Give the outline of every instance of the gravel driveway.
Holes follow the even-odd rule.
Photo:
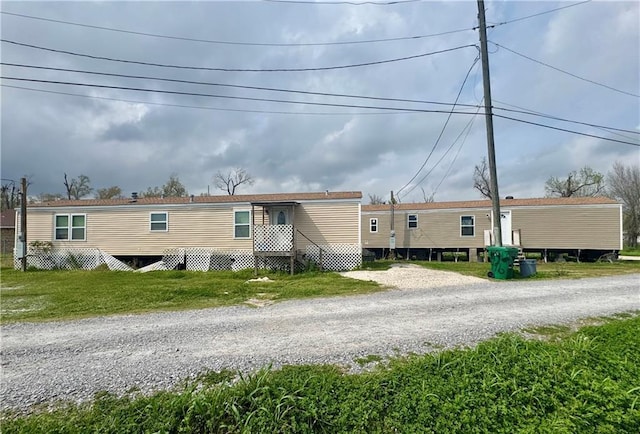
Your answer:
[[[437,347],[473,344],[501,332],[518,330],[528,325],[571,322],[581,318],[640,309],[640,274],[577,280],[495,282],[433,270],[406,268],[386,271],[349,274],[355,277],[378,280],[398,288],[370,295],[287,301],[260,308],[241,306],[178,312],[106,317],[56,323],[4,325],[1,331],[2,387],[0,393],[1,408],[25,409],[32,405],[57,399],[86,400],[102,389],[120,394],[134,386],[144,391],[170,387],[182,379],[209,369],[233,368],[248,371],[270,364],[328,363],[356,366],[353,359],[371,354],[386,355],[427,352]]]

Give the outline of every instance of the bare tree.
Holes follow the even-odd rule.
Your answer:
[[[382,197],[375,194],[369,194],[369,204],[374,205],[379,205],[386,204],[386,201],[382,199]]]
[[[489,199],[492,199],[490,177],[488,165],[486,158],[484,156],[480,164],[475,166],[474,169],[473,182],[474,180],[474,188],[478,190],[483,196]]]
[[[545,184],[545,189],[547,197],[582,197],[597,196],[603,194],[605,190],[604,176],[600,173],[585,165],[579,172],[573,171],[569,173],[566,179],[562,179],[555,177],[550,177]]]
[[[433,193],[429,196],[428,197],[423,187],[421,187],[423,198],[423,202],[426,203],[431,203],[435,202]]]
[[[613,166],[612,171],[608,173],[608,195],[624,203],[623,204],[624,222],[623,222],[626,235],[626,245],[633,248],[637,247],[640,234],[640,168],[636,165],[626,166],[619,162],[615,162]]]
[[[74,178],[69,181],[66,173],[64,173],[64,185],[66,189],[67,197],[69,200],[74,199],[78,200],[85,196],[89,195],[94,189],[90,186],[90,179],[88,176],[80,174],[78,178]]]
[[[112,187],[97,189],[96,192],[96,199],[115,199],[122,198],[122,191],[120,187],[116,186],[110,186]]]
[[[234,195],[238,187],[243,184],[252,185],[254,184],[254,179],[245,169],[237,168],[225,174],[219,171],[214,175],[213,181],[215,186],[221,190],[226,192],[230,195]]]
[[[1,185],[0,209],[4,210],[7,209],[12,209],[16,208],[20,204],[18,199],[19,195],[14,181],[7,181]]]

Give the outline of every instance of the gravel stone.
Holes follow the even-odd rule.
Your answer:
[[[1,369],[0,409],[26,411],[33,405],[61,400],[80,402],[90,399],[100,390],[121,394],[135,387],[144,393],[170,388],[206,370],[232,369],[248,372],[270,365],[276,368],[288,364],[330,363],[356,370],[363,369],[354,360],[371,355],[390,356],[435,351],[444,348],[472,345],[506,331],[516,331],[531,325],[571,323],[583,318],[640,310],[640,274],[573,280],[490,281],[446,272],[410,267],[394,267],[385,271],[357,271],[343,274],[350,277],[376,281],[395,288],[369,295],[286,301],[261,307],[238,306],[188,311],[102,317],[70,321],[2,325],[0,354]]]

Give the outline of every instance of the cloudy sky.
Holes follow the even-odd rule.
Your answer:
[[[5,179],[31,178],[30,194],[64,193],[63,176],[89,175],[93,188],[120,186],[125,194],[161,185],[174,173],[192,194],[214,191],[213,174],[238,167],[246,169],[256,180],[253,186],[243,186],[238,193],[361,190],[366,204],[370,194],[388,197],[390,190],[399,191],[402,202],[423,201],[423,192],[439,201],[474,199],[481,197],[472,184],[473,169],[487,153],[484,116],[474,116],[483,96],[482,74],[478,57],[477,5],[475,1],[401,1],[394,4],[350,4],[331,0],[314,3],[306,1],[160,2],[2,2],[1,178]],[[486,5],[493,103],[496,114],[596,136],[579,135],[498,117],[494,122],[500,196],[541,197],[549,176],[563,176],[586,165],[606,174],[615,161],[640,165],[640,2],[487,1]],[[597,125],[590,126],[505,110],[527,111]]]

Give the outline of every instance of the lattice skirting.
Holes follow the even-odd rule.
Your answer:
[[[362,265],[362,252],[360,244],[330,244],[328,245],[318,245],[322,250],[322,268],[326,270],[339,271],[349,271]],[[314,245],[308,245],[306,251],[306,258],[314,261],[320,265],[320,249]]]
[[[164,252],[163,259],[167,269],[174,269],[179,265],[183,265],[185,269],[195,271],[224,270],[231,270],[236,271],[254,267],[254,258],[251,250],[221,250],[210,248],[184,248],[180,249],[171,249]]]
[[[132,271],[131,267],[103,251],[96,249],[89,248],[85,249],[54,249],[48,252],[43,252],[29,248],[27,255],[27,267],[49,270],[58,269],[94,269],[104,264],[111,270],[128,271]],[[21,260],[14,255],[14,269],[20,269],[21,265]]]
[[[139,271],[170,270],[183,267],[188,270],[197,271],[222,270],[231,270],[236,271],[255,267],[255,259],[251,250],[220,250],[208,248],[179,248],[165,251],[162,261]],[[94,269],[104,264],[111,270],[132,271],[131,267],[103,251],[98,249],[54,249],[49,252],[44,252],[29,250],[27,258],[27,266],[42,269]],[[349,270],[360,266],[362,262],[361,246],[357,244],[332,244],[319,246],[323,249],[322,262],[322,269],[337,271]],[[258,268],[286,271],[290,271],[290,257],[262,257],[258,259]],[[307,247],[305,259],[313,261],[320,265],[320,252],[317,246],[312,245]],[[19,269],[22,262],[14,256],[14,268]],[[296,261],[296,268],[300,269],[301,264]]]

